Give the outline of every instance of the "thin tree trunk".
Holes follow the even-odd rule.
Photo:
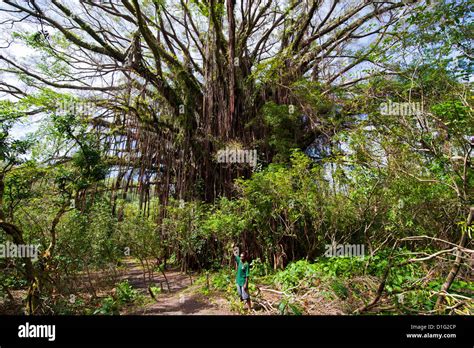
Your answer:
[[[458,273],[463,260],[462,259],[462,248],[465,247],[467,240],[467,232],[463,232],[460,240],[458,246],[456,254],[456,258],[446,279],[444,283],[441,288],[440,292],[438,296],[435,308],[440,312],[442,312],[441,308],[444,302],[445,296],[450,287]],[[467,227],[471,226],[474,218],[474,207],[471,207],[467,220],[466,225]]]

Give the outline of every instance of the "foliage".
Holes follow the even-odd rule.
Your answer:
[[[119,310],[125,305],[133,303],[138,300],[140,296],[136,290],[132,288],[128,281],[124,281],[117,284],[115,290],[115,294],[112,296],[108,296],[102,299],[99,308],[95,310],[92,314],[109,315],[115,315],[119,314]]]

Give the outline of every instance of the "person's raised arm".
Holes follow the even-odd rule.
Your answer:
[[[239,255],[239,248],[236,246],[233,247],[234,263],[235,265],[235,269],[236,271],[240,260]]]

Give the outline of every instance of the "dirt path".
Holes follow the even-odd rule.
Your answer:
[[[126,260],[126,271],[121,277],[122,280],[128,280],[130,284],[142,294],[146,296],[154,302],[147,303],[140,308],[130,308],[125,310],[120,314],[137,315],[230,315],[235,314],[230,311],[227,300],[216,295],[210,296],[205,296],[198,292],[198,287],[193,284],[190,277],[178,271],[165,271],[170,287],[169,293],[167,287],[164,277],[161,273],[155,273],[151,283],[158,284],[162,283],[163,292],[156,295],[156,301],[152,299],[148,291],[148,285],[144,279],[141,265],[137,262],[133,260]]]

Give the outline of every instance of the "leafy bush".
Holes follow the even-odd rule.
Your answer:
[[[62,222],[58,227],[58,251],[60,266],[64,269],[78,271],[82,271],[86,266],[101,267],[116,263],[123,254],[118,245],[117,221],[110,213],[110,203],[104,199],[103,201],[97,200],[90,208],[83,212],[75,209],[65,216]]]
[[[115,315],[119,314],[119,305],[116,300],[112,297],[108,296],[102,300],[99,308],[95,310],[92,314],[97,315],[97,314],[104,315]]]
[[[234,283],[233,275],[231,275],[230,271],[224,270],[222,271],[217,273],[213,275],[211,283],[211,287],[218,290],[224,291],[228,289],[229,285]]]
[[[250,267],[251,267],[250,270],[252,277],[259,277],[266,276],[270,274],[272,270],[270,264],[266,262],[262,262],[260,258],[255,258],[257,259],[252,260]]]
[[[287,266],[285,270],[278,272],[274,277],[274,283],[283,289],[288,289],[297,286],[300,282],[306,278],[311,278],[319,274],[317,265],[309,263],[307,260],[299,260],[299,261],[291,263]]]
[[[311,283],[317,278],[321,278],[342,277],[346,278],[363,274],[365,263],[366,261],[360,258],[340,258],[335,257],[331,258],[319,258],[313,264],[306,260],[298,260],[300,261],[290,263],[285,270],[278,272],[274,277],[274,283],[284,289],[286,289],[297,286],[300,283],[304,281]]]
[[[334,292],[336,295],[337,296],[342,299],[346,299],[349,295],[348,289],[347,288],[344,284],[343,282],[342,282],[338,279],[334,279],[331,284],[331,287]]]
[[[136,300],[138,296],[138,292],[134,289],[132,287],[129,283],[128,280],[127,280],[117,284],[116,289],[116,295],[118,303],[122,304],[131,303],[135,301]]]
[[[162,290],[161,287],[152,286],[149,288],[150,290],[153,294],[155,296],[161,293]]]
[[[94,311],[93,314],[110,315],[118,315],[120,308],[127,304],[135,303],[141,297],[135,289],[129,284],[128,280],[125,280],[116,285],[116,290],[114,296],[108,296],[101,300],[99,308]]]
[[[297,304],[292,302],[291,299],[286,298],[282,300],[281,300],[279,304],[278,305],[278,310],[281,315],[302,315],[303,311],[301,307]]]

